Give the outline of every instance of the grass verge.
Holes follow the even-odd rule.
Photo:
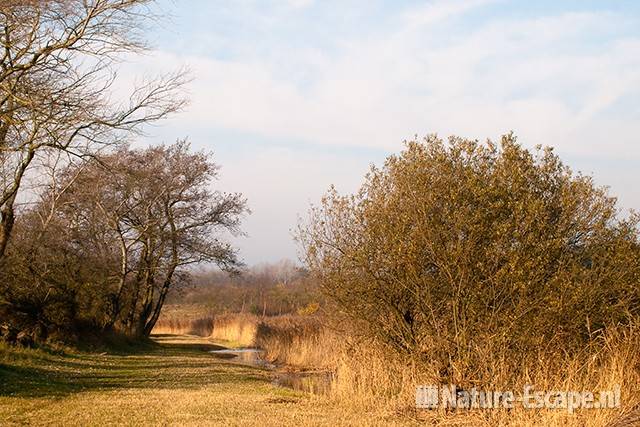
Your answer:
[[[214,358],[206,350],[220,348],[207,339],[190,336],[158,335],[154,339],[159,344],[125,352],[92,353],[72,351],[46,351],[42,349],[18,349],[0,346],[0,425],[62,425],[69,426],[92,425],[254,425],[258,426],[295,425],[404,425],[417,423],[414,419],[373,407],[352,408],[348,411],[328,398],[302,393],[273,385],[270,371]]]

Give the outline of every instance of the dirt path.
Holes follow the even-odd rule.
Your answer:
[[[332,402],[328,398],[310,395],[274,385],[269,371],[212,357],[208,350],[221,348],[206,339],[188,336],[157,336],[156,341],[161,345],[127,354],[98,354],[80,353],[59,355],[36,350],[15,350],[0,346],[0,425],[55,425],[76,426],[99,425],[247,425],[263,426],[290,425],[385,425],[403,423],[398,419],[385,417],[374,408],[356,408],[346,402]]]

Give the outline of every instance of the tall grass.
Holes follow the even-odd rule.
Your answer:
[[[205,337],[211,335],[213,328],[214,314],[211,309],[205,306],[196,304],[182,305],[177,305],[173,304],[164,306],[162,313],[153,330],[153,334],[158,334],[195,335]]]
[[[244,314],[229,314],[214,317],[213,330],[210,337],[215,340],[224,341],[236,346],[251,347],[255,346],[264,350],[264,359],[282,365],[304,368],[325,368],[329,366],[327,355],[331,353],[327,347],[333,345],[332,335],[323,327],[319,318],[312,316],[296,316],[290,315],[266,317]]]
[[[317,369],[332,369],[335,364],[335,358],[339,350],[339,342],[336,335],[323,326],[319,317],[290,316],[281,316],[272,318],[262,322],[257,327],[255,345],[265,351],[264,356],[267,360],[274,363],[298,368]]]
[[[612,328],[577,354],[571,355],[548,350],[526,355],[510,352],[508,348],[487,346],[475,350],[481,354],[473,356],[477,377],[471,378],[462,374],[471,371],[461,368],[458,376],[446,377],[427,359],[415,360],[397,355],[371,341],[336,332],[326,327],[321,317],[283,316],[264,318],[249,316],[230,315],[216,320],[213,335],[221,339],[253,345],[265,349],[265,356],[269,361],[299,369],[327,370],[334,373],[328,397],[338,404],[362,408],[368,406],[386,407],[391,412],[400,412],[438,424],[456,425],[513,426],[580,426],[639,425],[640,417],[640,325]],[[426,384],[446,385],[451,381],[465,387],[475,386],[479,390],[512,390],[517,394],[529,383],[537,390],[594,391],[621,389],[621,407],[613,409],[577,409],[573,415],[562,409],[526,409],[519,405],[510,410],[415,410],[415,390],[417,385]]]
[[[174,334],[179,335],[183,334],[192,335],[196,335],[205,337],[211,335],[213,330],[214,316],[207,316],[193,319],[178,317],[174,317],[159,319],[153,330],[153,334]]]
[[[210,338],[227,342],[234,346],[247,347],[251,347],[255,345],[256,333],[259,321],[259,317],[248,314],[229,314],[216,316],[213,321],[213,329]]]
[[[502,351],[485,360],[484,371],[495,373],[481,382],[465,379],[481,390],[513,390],[516,394],[522,391],[527,384],[533,385],[536,390],[585,391],[621,390],[621,407],[612,409],[577,409],[573,415],[562,409],[526,409],[521,404],[510,410],[483,410],[431,411],[414,409],[415,387],[421,384],[442,384],[443,379],[426,363],[418,364],[392,356],[380,348],[366,344],[342,350],[335,366],[335,378],[332,388],[333,397],[342,402],[360,401],[378,405],[386,405],[397,410],[411,413],[435,423],[451,424],[521,426],[640,426],[640,326],[634,326],[613,328],[578,355],[569,356],[558,353],[545,354],[541,353],[534,358],[524,358]],[[518,369],[523,360],[531,361],[525,370]],[[516,371],[522,373],[514,377]]]

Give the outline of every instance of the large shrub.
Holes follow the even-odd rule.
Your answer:
[[[408,142],[403,152],[389,157],[382,168],[372,168],[357,194],[342,197],[333,188],[311,212],[309,221],[300,226],[300,236],[310,268],[321,278],[322,287],[342,314],[350,318],[363,332],[400,353],[436,364],[444,375],[475,375],[482,357],[534,355],[545,350],[571,352],[594,340],[607,325],[626,322],[640,312],[639,263],[637,216],[620,219],[615,200],[602,188],[596,187],[590,177],[572,173],[548,147],[531,152],[520,146],[512,135],[506,135],[498,145],[451,137],[447,144],[433,135],[420,142]]]

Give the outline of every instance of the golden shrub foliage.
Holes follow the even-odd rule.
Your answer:
[[[355,322],[358,331],[401,354],[436,367],[442,376],[458,382],[468,379],[490,378],[496,373],[482,360],[498,354],[513,360],[508,371],[516,377],[527,360],[535,361],[542,354],[576,352],[592,341],[609,325],[626,323],[640,312],[640,256],[637,215],[620,220],[615,199],[594,185],[591,177],[572,173],[548,147],[531,152],[519,145],[512,134],[503,137],[500,144],[484,143],[452,137],[447,143],[435,136],[407,143],[405,151],[389,157],[382,168],[373,167],[356,195],[341,196],[332,188],[311,212],[309,221],[300,225],[299,238],[305,250],[308,265],[321,280],[322,288],[343,315]]]

